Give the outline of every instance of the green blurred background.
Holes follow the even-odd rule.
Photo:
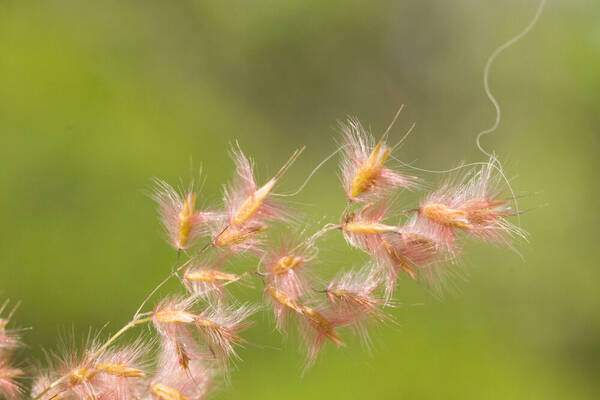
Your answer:
[[[222,184],[232,177],[227,148],[235,140],[256,159],[259,179],[268,178],[296,147],[309,147],[278,190],[293,191],[318,162],[335,149],[337,121],[355,115],[376,132],[382,132],[401,103],[407,106],[392,135],[397,139],[414,120],[418,128],[396,155],[422,168],[443,169],[484,158],[475,148],[475,134],[493,123],[494,113],[481,88],[483,65],[494,48],[521,30],[535,13],[537,1],[416,0],[394,1],[44,1],[0,1],[0,215],[0,296],[24,301],[15,319],[25,330],[28,357],[42,357],[43,349],[55,349],[62,336],[73,330],[82,337],[110,322],[103,336],[121,327],[148,291],[169,271],[175,253],[163,241],[154,206],[147,196],[153,176],[175,183],[189,179],[190,160],[207,171],[203,192],[207,204],[219,204]],[[341,352],[328,347],[315,367],[301,377],[301,357],[294,337],[284,340],[273,329],[272,316],[263,311],[245,337],[258,345],[245,348],[230,385],[216,392],[214,399],[334,399],[585,399],[600,398],[600,277],[598,244],[600,85],[600,3],[592,0],[550,1],[539,23],[527,37],[501,55],[492,69],[491,85],[503,108],[500,130],[484,139],[485,146],[498,152],[527,212],[521,219],[531,241],[518,245],[524,260],[509,250],[476,243],[468,243],[464,261],[465,279],[454,281],[454,290],[437,300],[426,288],[403,279],[396,295],[403,305],[392,311],[399,325],[382,327],[373,332],[375,346],[371,355],[355,341]],[[344,202],[334,162],[329,162],[293,202],[305,213],[309,231],[338,216]],[[333,235],[325,241],[318,273],[325,278],[340,269],[360,265],[361,254],[347,249],[340,236]],[[260,284],[235,293],[242,299],[260,299]],[[419,195],[407,194],[400,200],[409,207]],[[434,184],[443,177],[424,173],[423,178]]]

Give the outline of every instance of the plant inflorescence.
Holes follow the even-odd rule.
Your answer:
[[[347,203],[338,220],[327,224],[312,234],[295,234],[291,228],[298,225],[293,210],[278,200],[273,191],[303,150],[295,151],[277,174],[265,182],[257,182],[252,163],[237,146],[231,149],[236,171],[233,182],[224,188],[224,204],[219,208],[199,210],[200,194],[193,185],[179,192],[166,182],[157,179],[152,197],[156,201],[168,242],[177,252],[177,263],[165,280],[152,290],[126,325],[105,342],[91,340],[83,351],[60,354],[51,366],[35,374],[30,397],[36,400],[71,399],[129,400],[134,399],[179,400],[201,400],[211,393],[220,377],[227,381],[231,365],[240,358],[236,350],[246,342],[242,334],[259,308],[267,307],[273,313],[276,329],[283,333],[291,329],[297,330],[305,346],[306,368],[312,366],[326,342],[345,347],[345,335],[355,334],[368,346],[372,326],[391,319],[386,309],[393,306],[394,289],[401,276],[437,287],[460,261],[465,237],[512,246],[511,240],[525,234],[508,219],[519,212],[510,207],[512,197],[503,196],[504,183],[500,165],[494,157],[463,174],[446,180],[439,188],[426,194],[415,208],[399,210],[394,200],[401,190],[423,190],[423,181],[392,166],[392,154],[404,138],[394,145],[388,145],[389,127],[378,141],[353,118],[342,126],[340,176]],[[339,232],[349,245],[368,254],[370,260],[358,269],[341,272],[326,285],[317,285],[315,279],[320,237]],[[5,303],[0,309],[6,316],[0,319],[0,395],[12,399],[22,395],[21,378],[23,370],[12,366],[11,356],[20,343],[18,334],[7,327],[15,308],[8,311]],[[227,290],[229,285],[248,284],[251,279],[263,289],[263,306],[237,302]],[[122,334],[144,323],[155,327],[158,352],[149,359],[151,343],[140,339],[130,343],[122,343]],[[146,308],[169,278],[182,282],[182,291],[159,300],[152,309]],[[231,262],[241,255],[252,255],[258,260],[256,267],[243,272],[230,268]],[[275,223],[284,223],[286,228],[276,246],[265,240]]]

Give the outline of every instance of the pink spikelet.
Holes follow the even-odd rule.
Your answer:
[[[168,241],[178,250],[183,250],[191,247],[196,243],[197,239],[210,235],[209,223],[214,223],[218,216],[216,213],[208,211],[201,212],[195,210],[197,196],[192,189],[183,194],[178,193],[175,189],[165,182],[160,180],[155,180],[156,187],[152,197],[158,205],[162,223],[167,233]]]
[[[291,296],[282,290],[272,285],[267,284],[265,287],[265,297],[267,301],[273,308],[275,316],[277,330],[281,332],[285,333],[287,328],[287,323],[291,315],[301,314],[302,309],[301,305]]]
[[[236,175],[232,184],[225,188],[225,205],[228,221],[230,225],[239,225],[247,222],[256,221],[264,222],[268,220],[279,219],[283,219],[285,215],[283,208],[278,204],[272,200],[269,196],[278,180],[277,176],[271,179],[261,187],[258,186],[254,177],[253,166],[249,159],[245,156],[239,147],[232,149],[232,154],[236,167]]]
[[[254,255],[260,255],[263,251],[262,247],[264,243],[264,235],[261,234],[268,229],[268,224],[258,221],[252,221],[237,225],[231,225],[224,220],[213,229],[213,245],[218,250],[224,251],[224,254],[231,254],[233,255],[246,253],[250,253]]]
[[[269,251],[264,255],[261,261],[261,265],[264,269],[267,283],[281,290],[295,300],[309,291],[310,287],[307,275],[310,262],[316,257],[316,249],[301,244],[295,247],[288,243],[283,243],[279,247]]]
[[[346,325],[351,322],[350,316],[338,315],[330,308],[322,306],[315,308],[300,304],[285,292],[271,285],[267,284],[265,287],[265,293],[274,308],[278,330],[285,332],[287,319],[292,315],[296,316],[298,320],[298,325],[302,339],[308,348],[306,368],[309,368],[315,361],[323,345],[327,339],[331,340],[336,346],[344,346],[345,343],[335,330],[336,327]]]
[[[158,371],[149,384],[149,391],[152,399],[161,400],[204,400],[212,391],[214,386],[213,381],[214,372],[203,360],[190,360],[185,369],[181,367],[176,358],[173,358],[172,354],[165,354],[163,349],[159,361]]]
[[[357,271],[350,271],[342,274],[330,282],[326,289],[327,300],[330,304],[333,311],[336,315],[346,317],[351,327],[359,336],[367,347],[370,347],[371,342],[368,331],[368,325],[371,323],[382,322],[389,317],[383,312],[382,307],[386,304],[386,300],[381,297],[376,293],[381,283],[381,279],[375,269],[368,265]]]
[[[320,306],[315,308],[304,305],[301,305],[299,311],[299,327],[303,340],[307,347],[307,360],[305,368],[312,366],[316,360],[321,349],[327,340],[330,340],[336,347],[345,346],[346,344],[336,331],[336,328],[347,325],[354,320],[347,315],[338,315],[329,307]]]
[[[213,244],[215,248],[226,252],[226,254],[238,254],[250,252],[250,253],[259,254],[262,252],[261,246],[264,240],[259,235],[269,227],[261,222],[249,222],[239,225],[230,225],[224,220],[219,224],[214,226],[213,231]]]
[[[517,236],[525,240],[526,235],[522,230],[506,219],[517,214],[510,206],[510,198],[502,197],[501,174],[496,158],[492,158],[465,184],[461,194],[462,199],[459,209],[465,212],[468,220],[471,225],[471,229],[467,229],[466,233],[482,240],[503,243],[511,247],[510,238]]]
[[[251,322],[246,319],[257,311],[257,307],[248,305],[234,306],[224,306],[221,302],[204,310],[197,318],[195,322],[197,329],[198,335],[203,339],[211,354],[226,368],[229,361],[233,359],[239,359],[235,347],[244,344],[245,340],[239,336],[239,332],[250,326]]]
[[[242,279],[241,275],[225,272],[221,270],[221,265],[225,259],[223,256],[214,262],[208,262],[204,260],[200,261],[194,261],[184,272],[183,277],[183,281],[189,291],[201,298],[205,298],[213,301],[217,300],[222,301],[224,298],[224,292],[225,286]]]
[[[184,299],[173,297],[162,301],[155,309],[153,316],[154,325],[165,340],[172,341],[183,359],[195,359],[206,358],[202,355],[207,353],[218,361],[225,367],[231,358],[238,358],[234,347],[244,343],[243,339],[238,336],[238,332],[249,326],[249,322],[245,320],[256,311],[255,307],[244,305],[237,307],[227,307],[220,303],[214,306],[210,306],[197,315],[191,311],[196,299],[192,298]],[[207,352],[203,351],[200,347],[200,343],[196,341],[195,336],[199,338]]]
[[[470,177],[467,174],[459,184],[447,183],[435,192],[426,197],[420,205],[418,210],[421,224],[429,231],[429,235],[437,237],[448,252],[455,255],[455,247],[454,243],[459,230],[471,236],[487,241],[504,243],[510,247],[510,238],[514,236],[525,237],[522,231],[506,219],[517,214],[509,206],[509,198],[500,198],[500,177],[493,172],[497,168],[495,159],[492,159]]]
[[[443,258],[441,246],[436,237],[427,236],[427,232],[422,226],[418,217],[413,217],[404,225],[400,227],[398,233],[388,233],[382,235],[380,246],[375,253],[375,258],[385,274],[385,287],[386,299],[391,298],[400,272],[404,273],[414,280],[422,278],[433,284],[438,277],[434,265]],[[458,251],[455,246],[453,250],[454,255]]]
[[[196,301],[194,297],[185,298],[180,296],[170,296],[160,301],[155,307],[152,315],[154,326],[161,335],[170,338],[178,337],[180,329],[194,323],[196,315],[191,311]]]
[[[194,337],[193,327],[197,317],[192,311],[192,309],[197,299],[192,297],[187,298],[183,298],[179,296],[171,296],[158,303],[153,312],[152,317],[153,323],[158,332],[161,336],[161,343],[165,346],[173,346],[183,367],[192,359],[196,359],[205,358],[205,353]]]
[[[128,400],[134,398],[139,398],[143,392],[148,365],[144,358],[149,353],[149,347],[139,340],[130,345],[115,350],[110,349],[102,353],[91,367],[97,372],[96,381],[96,386],[101,389],[98,394],[98,400]]]
[[[388,232],[397,232],[399,227],[383,223],[387,208],[384,202],[380,202],[376,204],[371,203],[366,205],[360,210],[358,214],[351,213],[346,216],[342,225],[342,231],[347,242],[351,245],[372,254],[381,246],[382,234]]]
[[[68,349],[57,356],[58,361],[58,365],[55,376],[66,376],[67,378],[60,386],[60,392],[79,398],[97,398],[104,388],[97,386],[96,375],[90,368],[90,361],[88,355],[94,352],[97,347],[97,343],[92,343],[88,350],[82,354],[74,348]]]
[[[389,148],[384,141],[386,135],[376,143],[372,135],[366,132],[360,123],[354,119],[349,119],[346,125],[342,125],[344,155],[341,165],[342,184],[350,201],[369,202],[386,196],[393,190],[399,188],[411,189],[417,187],[417,181],[415,177],[406,176],[384,166],[386,161],[396,146]]]
[[[231,150],[236,167],[236,173],[233,183],[224,188],[225,218],[213,231],[214,236],[213,243],[217,248],[225,248],[234,253],[249,251],[257,252],[260,242],[255,235],[267,229],[266,222],[274,220],[287,220],[287,215],[283,207],[269,197],[278,181],[285,172],[300,154],[302,150],[295,151],[290,158],[275,176],[262,186],[258,187],[254,175],[252,164],[239,148]]]

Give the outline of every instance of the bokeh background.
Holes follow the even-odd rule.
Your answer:
[[[0,3],[0,296],[24,301],[15,318],[29,343],[23,358],[43,358],[43,349],[55,350],[64,336],[85,337],[90,329],[105,337],[125,323],[143,297],[169,270],[176,255],[163,240],[154,206],[147,196],[154,176],[176,183],[190,179],[190,165],[206,170],[202,195],[206,204],[219,204],[222,186],[233,174],[227,148],[235,140],[256,159],[259,179],[268,178],[296,147],[308,147],[278,191],[293,191],[319,161],[336,149],[337,121],[355,115],[376,133],[382,132],[401,103],[407,106],[391,136],[398,138],[414,120],[418,126],[396,156],[421,168],[442,169],[484,159],[475,147],[475,134],[493,123],[494,113],[482,90],[482,70],[492,50],[522,29],[535,12],[537,1],[510,0],[300,1],[49,1],[5,0]],[[529,242],[517,245],[521,253],[477,243],[467,244],[463,276],[440,298],[422,286],[403,279],[396,294],[402,305],[391,312],[399,324],[376,329],[371,354],[354,341],[343,351],[328,347],[316,366],[302,376],[302,357],[295,338],[281,339],[267,310],[259,315],[246,336],[254,344],[241,351],[243,360],[232,374],[232,385],[221,388],[213,399],[332,399],[589,399],[600,398],[600,306],[599,231],[600,3],[592,0],[550,1],[538,24],[527,37],[499,57],[491,72],[491,87],[502,105],[503,117],[499,130],[482,142],[499,154],[525,209],[521,226],[530,233]],[[334,160],[317,173],[303,192],[291,201],[303,212],[308,230],[337,217],[344,203]],[[326,278],[338,270],[360,265],[364,256],[347,248],[339,236],[333,235],[323,242],[319,274]],[[253,289],[242,288],[234,293],[241,299],[260,300],[260,283]],[[403,194],[401,205],[413,205],[421,194]],[[420,174],[433,185],[444,177],[437,174]],[[242,260],[231,268],[243,270],[253,261]]]

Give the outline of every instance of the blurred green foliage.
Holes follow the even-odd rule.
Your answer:
[[[0,287],[3,296],[24,301],[16,317],[28,342],[27,356],[38,358],[72,330],[82,337],[110,321],[102,335],[119,329],[149,290],[169,271],[176,255],[163,241],[154,208],[147,196],[153,176],[176,183],[190,178],[190,163],[207,171],[202,193],[207,204],[217,204],[232,170],[226,149],[235,140],[256,159],[260,178],[268,177],[301,144],[309,147],[279,190],[293,191],[318,162],[335,149],[336,122],[352,114],[380,133],[401,103],[408,105],[393,133],[397,138],[415,120],[418,128],[396,155],[423,168],[446,169],[464,161],[482,160],[474,145],[475,134],[493,123],[494,113],[482,90],[482,67],[493,49],[523,28],[534,13],[537,1],[300,1],[50,1],[0,1],[0,215]],[[243,360],[232,376],[233,386],[220,389],[214,399],[333,399],[591,399],[600,397],[600,298],[598,186],[600,126],[600,3],[593,1],[550,1],[538,25],[525,39],[501,55],[492,69],[491,85],[504,111],[500,129],[482,142],[501,156],[521,198],[523,226],[531,240],[518,246],[523,258],[509,250],[473,243],[467,245],[463,280],[453,282],[456,289],[438,300],[422,287],[404,279],[397,292],[401,305],[392,312],[399,323],[375,330],[372,355],[353,340],[346,350],[327,349],[315,367],[302,376],[296,338],[281,339],[266,310],[246,335],[253,344],[241,351]],[[345,203],[334,162],[329,162],[293,202],[304,212],[309,231],[336,217]],[[347,249],[339,236],[325,239],[318,273],[326,277],[340,269],[360,265],[361,254]],[[260,284],[235,292],[241,299],[260,300]],[[400,201],[409,207],[418,200],[418,194],[404,194]],[[433,185],[444,177],[431,174],[422,176]]]

